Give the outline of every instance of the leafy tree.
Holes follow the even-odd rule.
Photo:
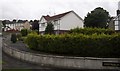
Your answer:
[[[3,27],[7,26],[6,25],[6,24],[5,20],[2,21]]]
[[[16,34],[12,34],[11,37],[11,39],[12,43],[16,43],[17,41],[17,39]]]
[[[100,7],[97,8],[92,11],[90,12],[92,13],[89,13],[88,12],[87,17],[85,17],[84,22],[84,27],[92,27],[95,28],[93,27],[102,28],[106,28],[107,27],[107,23],[109,19],[109,12],[108,12],[102,8]]]
[[[15,19],[14,18],[12,22],[15,23],[18,21]]]
[[[47,24],[47,25],[45,29],[45,34],[54,34],[54,27],[52,23],[50,22],[48,23]]]
[[[23,23],[23,20],[18,20],[17,23]]]
[[[30,19],[30,23],[33,23],[32,19],[31,21]]]
[[[37,30],[39,34],[39,22],[38,24],[39,21],[38,20],[34,20],[34,22],[32,24],[32,30]]]
[[[26,29],[22,29],[21,32],[22,36],[27,36],[28,32],[28,30]]]

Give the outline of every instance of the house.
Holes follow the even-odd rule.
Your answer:
[[[2,20],[0,20],[0,33],[2,33],[2,26],[3,28]]]
[[[31,26],[31,24],[27,21],[23,24],[23,28],[30,30]]]
[[[25,21],[21,23],[17,23],[17,25],[15,27],[16,30],[21,31],[21,29],[26,29],[30,30],[31,24],[27,21]]]
[[[28,29],[29,30],[31,26],[31,24],[27,21],[24,21],[20,22],[14,22],[16,23],[10,22],[11,23],[6,23],[5,31],[16,30],[17,31],[21,31],[21,29]]]
[[[119,31],[120,29],[120,2],[119,0],[118,5],[117,16],[113,18],[115,19],[112,20],[113,22],[114,27],[111,29],[117,30],[115,31]],[[111,24],[110,23],[110,25],[111,25]]]
[[[11,23],[6,23],[5,31],[8,31],[15,30],[19,31],[23,28],[21,26],[24,24],[22,23],[15,22],[17,23],[9,22]]]
[[[55,34],[59,34],[69,31],[69,30],[77,27],[82,28],[83,28],[83,22],[84,22],[82,18],[79,16],[73,11],[68,11],[70,12],[67,12],[60,14],[52,16],[46,15],[48,16],[42,16],[39,22],[39,32],[43,34],[44,34],[45,29],[48,23],[51,22],[54,26],[54,30]]]
[[[115,30],[120,30],[120,13],[115,17],[114,22]]]

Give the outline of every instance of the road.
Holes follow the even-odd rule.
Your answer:
[[[0,44],[1,52],[0,50],[1,54],[0,52],[1,57],[0,55],[2,65],[2,69],[55,69],[53,68],[52,68],[40,65],[34,64],[32,64],[28,62],[17,59],[8,55],[2,51],[2,37],[0,37]]]
[[[2,68],[2,38],[0,34],[0,71]]]

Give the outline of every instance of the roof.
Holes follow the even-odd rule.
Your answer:
[[[60,14],[52,16],[46,15],[48,16],[42,16],[48,21],[58,19],[59,19],[64,16],[70,13],[71,12],[73,11],[68,11],[70,12],[67,12]]]

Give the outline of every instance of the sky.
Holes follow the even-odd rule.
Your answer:
[[[73,10],[74,11],[83,19],[84,19],[84,18],[87,14],[89,12],[93,10],[98,7],[102,7],[103,8],[109,12],[110,16],[116,16],[116,11],[118,8],[118,4],[119,0],[0,0],[0,19],[4,20],[5,19],[11,20],[15,19],[20,20],[18,19],[27,20],[32,20],[36,19],[38,20],[40,19],[42,15],[49,15],[51,16],[66,12]]]

